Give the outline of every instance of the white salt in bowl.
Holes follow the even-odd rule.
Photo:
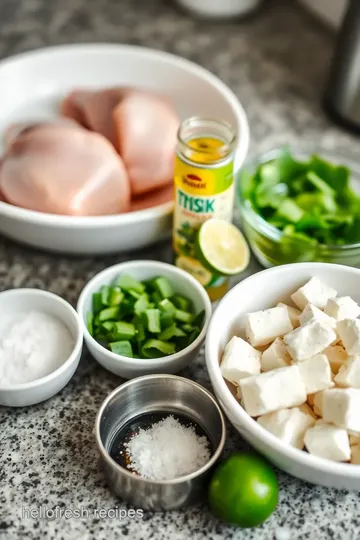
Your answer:
[[[73,340],[72,352],[57,369],[45,376],[34,381],[8,386],[0,386],[0,405],[17,407],[32,405],[49,399],[65,387],[75,373],[80,360],[83,344],[83,337],[79,318],[73,307],[62,298],[52,293],[36,289],[25,288],[8,290],[0,293],[0,313],[9,314],[36,311],[43,312],[57,318],[68,330]]]
[[[165,373],[174,374],[186,367],[191,361],[195,359],[204,341],[207,327],[211,316],[211,304],[208,294],[199,282],[188,273],[172,265],[162,262],[147,260],[140,260],[121,263],[108,268],[98,274],[90,280],[81,293],[78,301],[77,308],[81,321],[85,342],[90,353],[103,367],[113,373],[126,379],[158,373]],[[120,274],[127,274],[140,281],[162,276],[168,278],[176,293],[185,295],[192,300],[196,313],[205,310],[203,326],[199,335],[188,347],[172,355],[153,359],[141,359],[131,358],[116,354],[102,346],[92,337],[87,328],[86,321],[87,313],[92,310],[92,295],[104,285],[111,285]]]
[[[220,404],[233,426],[245,439],[279,468],[296,477],[308,482],[340,489],[360,490],[360,466],[346,463],[338,463],[315,456],[286,444],[260,426],[254,419],[250,417],[235,398],[222,376],[219,365],[225,346],[234,335],[244,336],[244,318],[247,313],[273,307],[279,302],[291,303],[290,295],[314,276],[336,290],[339,296],[349,296],[360,304],[360,270],[340,265],[321,263],[299,263],[275,267],[258,273],[238,283],[222,300],[213,315],[208,329],[206,341],[206,359],[207,367],[214,390]]]

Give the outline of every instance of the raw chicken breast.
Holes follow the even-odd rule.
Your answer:
[[[136,211],[158,206],[174,200],[174,187],[173,182],[157,190],[152,191],[143,195],[132,199],[130,211]]]
[[[123,160],[129,176],[132,192],[135,196],[161,187],[172,181],[173,177],[175,150],[177,139],[177,133],[180,121],[175,109],[166,98],[147,92],[133,91],[127,94],[113,112],[119,150]]]
[[[60,111],[63,116],[70,118],[81,124],[82,126],[99,133],[106,137],[116,147],[116,133],[112,115],[114,108],[118,105],[120,101],[130,90],[125,88],[111,88],[98,91],[80,90],[76,90],[70,93],[63,101],[60,106]]]
[[[107,137],[117,149],[124,161],[130,179],[132,194],[136,196],[164,186],[173,180],[174,154],[180,120],[174,107],[166,97],[151,92],[126,88],[112,88],[107,90],[97,91],[74,91],[65,99],[61,106],[62,114],[79,122],[84,126],[100,133]]]
[[[10,137],[0,170],[0,189],[8,202],[18,206],[42,212],[82,216],[114,214],[128,211],[130,207],[130,188],[127,174],[123,162],[109,142],[101,135],[88,131],[74,123],[60,122],[38,124],[22,129],[14,139]]]

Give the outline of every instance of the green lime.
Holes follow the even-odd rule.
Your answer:
[[[201,226],[197,237],[196,248],[198,259],[212,272],[221,276],[232,276],[241,272],[248,266],[250,258],[250,253],[248,245],[243,235],[237,227],[231,223],[217,218],[213,218],[204,222]]]
[[[224,521],[244,528],[257,526],[263,523],[274,511],[278,502],[278,483],[276,475],[268,462],[259,455],[244,452],[234,454],[220,464],[215,471],[210,482],[208,497],[211,510],[215,515]]]

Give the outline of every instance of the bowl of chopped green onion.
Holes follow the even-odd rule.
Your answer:
[[[328,150],[312,150],[282,147],[263,154],[245,164],[238,175],[237,194],[237,203],[241,213],[242,227],[256,257],[263,266],[268,267],[296,262],[328,262],[353,266],[360,265],[360,162],[355,158]]]
[[[106,269],[95,276],[84,288],[79,298],[77,307],[82,323],[85,341],[92,356],[104,367],[115,374],[127,379],[143,375],[158,373],[176,373],[185,367],[197,354],[204,340],[207,326],[211,316],[211,303],[205,289],[191,275],[172,265],[155,261],[141,260],[122,263]]]

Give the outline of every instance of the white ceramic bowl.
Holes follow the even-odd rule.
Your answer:
[[[211,303],[207,293],[197,280],[184,271],[167,263],[145,260],[121,263],[108,268],[96,275],[85,287],[80,295],[77,306],[77,310],[81,320],[85,341],[90,353],[104,368],[121,377],[128,379],[140,376],[159,373],[166,374],[175,374],[185,367],[196,357],[205,338],[206,331],[211,315]],[[86,313],[92,309],[92,295],[100,289],[102,285],[110,285],[121,274],[128,274],[139,280],[146,280],[160,275],[168,278],[176,293],[183,294],[191,299],[197,313],[204,309],[205,317],[202,330],[196,340],[183,350],[163,358],[153,359],[133,359],[113,353],[102,346],[91,336],[86,327]]]
[[[222,408],[233,425],[244,438],[259,451],[266,455],[274,464],[288,473],[308,482],[336,488],[352,490],[360,490],[360,466],[334,462],[317,457],[287,445],[256,423],[245,411],[237,401],[229,389],[220,372],[219,361],[226,344],[233,335],[243,336],[245,314],[274,306],[280,301],[289,302],[291,294],[313,276],[317,276],[330,286],[335,288],[341,296],[348,295],[360,303],[360,270],[344,266],[322,263],[299,263],[275,267],[258,273],[246,279],[233,288],[221,301],[214,314],[208,329],[206,341],[206,362],[213,388]]]
[[[69,382],[76,370],[82,353],[83,337],[79,318],[73,307],[63,299],[52,293],[36,289],[12,289],[0,293],[0,311],[4,313],[14,313],[28,311],[43,311],[61,320],[68,329],[74,340],[74,346],[72,352],[68,358],[64,360],[63,364],[54,371],[46,376],[31,382],[19,384],[9,387],[0,387],[0,405],[17,407],[32,405],[44,401],[58,393]]]
[[[56,117],[59,100],[72,89],[79,87],[96,88],[114,86],[130,86],[150,89],[164,93],[172,99],[182,119],[195,115],[213,117],[226,120],[232,124],[239,134],[239,142],[236,158],[236,168],[241,166],[247,154],[249,142],[249,129],[246,115],[240,103],[232,91],[215,76],[196,64],[167,53],[134,46],[101,44],[59,46],[25,53],[0,62],[0,137],[8,125],[15,121]],[[161,239],[171,231],[172,202],[141,211],[120,215],[94,217],[76,217],[47,214],[23,209],[0,201],[0,233],[26,244],[48,250],[79,255],[118,252],[141,248]]]

